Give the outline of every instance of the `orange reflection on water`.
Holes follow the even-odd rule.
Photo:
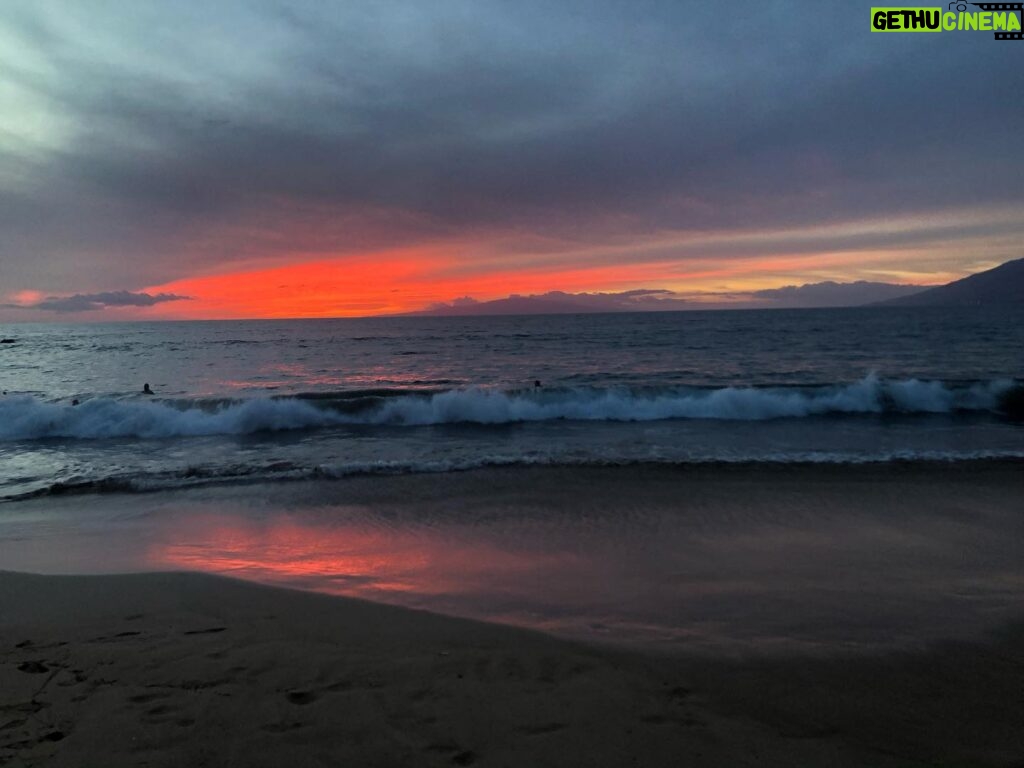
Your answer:
[[[291,585],[324,592],[404,603],[415,602],[415,597],[505,591],[512,583],[529,588],[528,583],[568,564],[566,553],[514,552],[452,530],[379,527],[333,523],[321,525],[276,520],[271,522],[218,515],[192,517],[180,520],[146,553],[149,566],[200,571],[270,583]]]

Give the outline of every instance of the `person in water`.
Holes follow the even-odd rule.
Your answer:
[[[149,395],[153,395],[154,393],[151,389],[149,383],[145,383],[143,389],[142,393],[145,394]]]

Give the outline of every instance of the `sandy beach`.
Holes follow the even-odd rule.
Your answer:
[[[178,766],[461,765],[506,766],[833,765],[838,766],[1019,765],[1024,749],[1024,647],[1020,625],[984,643],[942,646],[923,652],[864,658],[731,662],[658,657],[589,648],[527,632],[350,600],[258,586],[205,575],[159,574],[106,577],[42,577],[3,572],[0,577],[3,641],[0,757],[11,766]]]
[[[666,652],[651,648],[585,644],[530,631],[360,600],[248,583],[209,574],[171,572],[104,576],[43,576],[3,571],[0,581],[0,762],[13,766],[999,766],[1024,765],[1024,624],[1005,597],[993,629],[949,626],[951,638],[885,650],[858,650],[819,642],[810,653],[797,644],[765,653]],[[693,471],[690,503],[707,503],[745,487],[751,505],[770,490],[778,512],[809,493],[825,508],[851,515],[865,504],[890,500],[855,525],[875,529],[886,516],[903,519],[903,534],[921,556],[940,541],[908,530],[922,523],[899,511],[929,505],[944,532],[943,515],[961,515],[952,539],[964,541],[963,558],[987,541],[964,522],[984,512],[1011,535],[1020,467],[1006,466],[796,469],[751,473],[735,467]],[[607,483],[630,481],[620,492],[659,494],[658,481],[681,480],[669,470],[641,469],[607,473]],[[495,483],[496,474],[470,474],[457,481],[498,499],[520,482]],[[389,484],[382,494],[400,498],[432,481],[415,477]],[[975,584],[975,600],[997,588],[1009,597],[1017,569],[1010,564],[1002,586]],[[930,578],[925,571],[895,571],[878,555],[886,580]],[[335,487],[357,499],[381,481],[369,479]],[[733,542],[767,534],[763,522],[728,534]],[[550,471],[585,485],[597,474]],[[804,513],[781,520],[797,539]],[[834,548],[827,537],[816,536],[810,546]],[[415,496],[424,510],[432,504],[430,493]],[[874,540],[846,539],[865,550]],[[966,570],[958,584],[973,583]]]

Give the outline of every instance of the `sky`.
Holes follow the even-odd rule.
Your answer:
[[[695,302],[821,281],[940,284],[1024,255],[1024,108],[1024,42],[996,42],[990,32],[872,34],[868,2],[555,2],[469,0],[421,2],[110,1],[6,0],[0,5],[0,321],[346,316],[406,312],[468,296],[481,302],[516,294],[668,290]]]

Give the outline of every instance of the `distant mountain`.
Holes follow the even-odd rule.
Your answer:
[[[942,286],[932,288],[913,295],[877,303],[876,306],[963,306],[1020,303],[1024,303],[1024,258],[1007,262],[993,269],[978,273]]]
[[[579,313],[587,310],[572,302],[555,301],[533,296],[511,296],[505,299],[468,303],[464,303],[448,306],[436,306],[414,314],[444,316],[487,315],[557,314]],[[602,311],[623,311],[616,309]]]
[[[849,307],[875,303],[891,298],[907,296],[925,290],[923,286],[861,281],[847,283],[827,282],[789,286],[741,293],[703,293],[683,294],[664,289],[639,289],[616,293],[572,293],[553,291],[537,295],[511,295],[503,299],[480,301],[467,296],[435,304],[423,310],[404,314],[419,316],[520,315],[732,309],[775,309]]]
[[[816,308],[856,306],[916,294],[926,289],[922,286],[863,281],[848,283],[839,283],[832,281],[818,283],[786,286],[779,288],[754,291],[751,295],[752,299],[769,301],[764,307],[791,308]]]
[[[503,299],[487,301],[478,301],[469,297],[460,298],[448,303],[436,304],[424,310],[407,314],[423,316],[512,315],[543,314],[566,314],[612,312],[660,311],[683,309],[686,302],[671,291],[651,289],[643,289],[616,293],[580,293],[576,294],[554,291],[539,295],[521,295],[515,294]]]

